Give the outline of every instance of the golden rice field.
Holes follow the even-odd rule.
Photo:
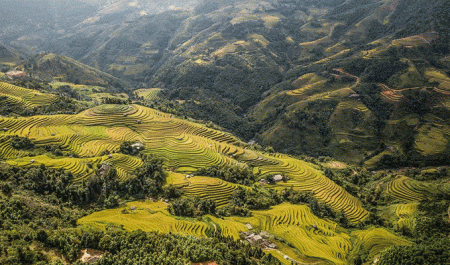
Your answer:
[[[408,229],[408,231],[413,231],[415,227],[417,211],[418,211],[418,204],[420,203],[409,203],[407,204],[400,204],[397,206],[395,214],[398,219],[397,224],[397,229]]]
[[[352,235],[356,236],[357,240],[355,244],[356,246],[361,245],[368,251],[369,255],[369,259],[372,260],[379,254],[384,250],[390,247],[398,245],[399,246],[406,246],[412,244],[411,242],[395,235],[383,228],[370,228],[372,229],[357,231],[353,232]]]
[[[30,159],[27,154],[11,148],[7,141],[0,142],[0,154],[11,164],[25,165],[35,158],[35,164],[41,163],[54,167],[64,168],[72,171],[80,181],[93,173],[86,169],[86,160],[104,161],[98,156],[104,151],[116,152],[123,141],[141,141],[145,146],[144,153],[153,154],[164,159],[167,167],[181,171],[192,170],[213,165],[237,165],[244,163],[258,168],[262,174],[284,174],[290,177],[289,182],[277,184],[277,188],[293,187],[303,191],[312,191],[318,199],[331,205],[335,210],[344,212],[352,222],[358,222],[366,218],[368,214],[359,201],[326,177],[318,170],[314,169],[312,165],[285,155],[270,156],[246,149],[245,144],[230,134],[208,128],[202,125],[176,118],[171,115],[138,105],[100,105],[75,115],[60,115],[11,118],[0,117],[0,128],[5,128],[5,132],[0,132],[0,139],[12,135],[18,135],[32,139],[38,147],[49,144],[62,146],[64,150],[75,152],[81,159],[43,156]],[[219,187],[220,194],[229,194],[233,188],[223,183],[211,183],[207,185],[198,181],[189,187],[185,187],[186,192],[205,198],[211,197],[210,191]],[[114,155],[113,158],[122,179],[131,177],[129,171],[139,166],[140,162],[131,157]],[[226,204],[225,195],[218,200],[219,205]]]
[[[430,155],[442,153],[446,150],[448,143],[447,139],[449,135],[449,126],[446,124],[432,123],[428,123],[430,124],[425,124],[421,126],[418,130],[418,134],[417,138],[415,142],[415,148],[423,155]]]
[[[131,231],[135,230],[152,231],[167,233],[171,232],[185,235],[210,236],[214,231],[219,232],[224,236],[232,237],[238,240],[240,232],[248,231],[246,224],[251,224],[256,231],[266,231],[267,235],[283,239],[287,243],[282,243],[274,239],[269,240],[277,245],[279,249],[270,252],[278,258],[282,258],[286,255],[299,262],[310,262],[314,260],[314,264],[348,264],[349,256],[356,244],[362,244],[372,255],[376,255],[389,246],[410,244],[409,242],[392,234],[385,229],[374,229],[350,232],[340,227],[336,223],[319,218],[312,213],[307,205],[293,205],[285,203],[264,211],[252,211],[252,217],[230,217],[220,218],[208,215],[199,220],[195,219],[175,217],[168,213],[166,204],[162,202],[137,201],[129,203],[119,208],[94,213],[78,220],[78,225],[89,226],[103,230],[110,224],[120,225],[125,229]],[[351,237],[357,237],[356,241],[351,241]],[[131,210],[132,205],[135,209]]]
[[[178,219],[170,215],[167,210],[167,205],[162,202],[152,203],[154,202],[133,202],[119,208],[93,213],[78,220],[78,225],[87,225],[104,230],[108,224],[123,225],[123,228],[129,231],[140,230],[147,232],[156,231],[154,232],[169,233],[169,232],[187,235],[206,236],[207,231],[214,228],[203,222],[200,222],[189,220]],[[127,210],[129,213],[122,213],[122,210]],[[134,210],[129,209],[133,206],[137,208]]]
[[[336,264],[345,264],[348,254],[352,247],[349,235],[338,231],[338,227],[336,223],[321,219],[315,216],[307,206],[303,205],[293,205],[285,203],[274,207],[270,210],[266,211],[252,211],[253,217],[241,218],[234,217],[233,219],[239,222],[245,223],[249,223],[253,226],[270,233],[285,240],[295,247],[301,253],[307,257],[318,258],[330,261]]]
[[[418,202],[425,199],[429,198],[439,193],[446,193],[450,192],[450,187],[448,184],[444,185],[439,185],[431,183],[419,181],[414,180],[404,176],[398,176],[388,183],[386,189],[386,193],[396,199],[405,202]]]
[[[71,87],[71,88],[79,91],[79,92],[98,93],[95,91],[99,91],[100,92],[106,90],[104,89],[106,88],[98,86],[94,86],[79,84],[75,84],[67,82],[62,82],[54,81],[48,84],[54,89],[56,89],[62,86],[67,86]]]
[[[137,95],[136,96],[144,98],[146,100],[152,100],[156,98],[158,94],[162,89],[158,88],[152,88],[148,89],[140,89],[133,92]]]
[[[235,189],[239,186],[248,189],[248,187],[231,183],[217,178],[197,176],[187,178],[185,174],[181,174],[173,172],[169,172],[167,179],[167,185],[172,185],[181,188],[187,197],[195,198],[195,197],[206,200],[207,199],[211,199],[215,201],[218,207],[227,205],[228,204]]]
[[[288,176],[291,178],[286,183],[282,182],[277,185],[278,188],[288,188],[292,187],[297,190],[306,191],[311,191],[317,199],[328,204],[334,208],[335,210],[344,212],[350,221],[356,223],[364,219],[368,216],[368,212],[362,206],[361,202],[332,181],[324,176],[321,172],[315,169],[309,164],[303,161],[297,160],[285,155],[276,155],[276,161],[280,161],[281,163],[260,166],[259,168],[262,174],[272,173],[283,174]]]
[[[0,96],[6,97],[9,102],[13,104],[17,104],[26,107],[34,107],[46,105],[50,104],[56,100],[56,96],[51,94],[45,94],[33,89],[29,89],[12,85],[8,83],[0,82]]]
[[[239,232],[248,230],[245,224],[235,222],[231,220],[222,219],[208,215],[204,217],[202,221],[189,218],[181,218],[170,215],[167,209],[167,204],[160,202],[147,202],[132,202],[119,208],[94,213],[78,220],[78,225],[86,225],[104,230],[108,224],[123,225],[123,228],[129,231],[141,229],[142,231],[151,232],[170,233],[168,232],[187,235],[204,236],[215,231],[220,231],[223,236],[232,237],[239,240]],[[128,213],[122,213],[124,209]],[[130,209],[134,206],[134,210]]]
[[[217,206],[222,206],[228,204],[235,189],[236,189],[237,185],[215,178],[203,177],[194,177],[189,179],[188,185],[182,188],[185,195],[189,197],[197,197],[201,199],[212,199],[216,202]]]

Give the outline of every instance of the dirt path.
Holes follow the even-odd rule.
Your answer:
[[[356,86],[361,83],[361,78],[357,76],[351,74],[347,72],[341,68],[333,68],[333,70],[347,77],[351,78],[356,79],[355,85],[354,83],[350,88],[352,88]]]
[[[295,264],[302,265],[311,265],[318,264],[318,262],[314,263],[303,263],[293,259],[292,258],[288,256],[289,257],[289,261],[291,261]],[[278,250],[275,250],[284,257],[286,255],[287,257],[287,255]]]

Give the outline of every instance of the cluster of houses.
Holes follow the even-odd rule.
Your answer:
[[[264,238],[270,237],[268,233],[262,232],[258,234],[251,232],[241,232],[241,234],[245,239],[248,242],[253,245],[257,245],[261,247],[261,248],[270,249],[276,249],[277,247],[276,245]],[[253,229],[253,227],[249,224],[246,225],[249,230]]]

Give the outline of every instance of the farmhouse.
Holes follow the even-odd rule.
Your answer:
[[[278,174],[278,175],[273,176],[273,181],[275,182],[279,182],[283,180],[283,176]]]
[[[139,151],[144,149],[144,144],[143,144],[139,142],[135,143],[131,145],[132,148],[137,150]]]
[[[260,234],[251,233],[247,232],[242,232],[240,233],[244,236],[245,240],[251,244],[257,245],[263,248],[277,249],[277,246],[271,242],[264,239],[263,238]]]
[[[98,171],[100,175],[102,175],[110,168],[110,164],[106,163],[103,163],[99,169],[99,171]]]

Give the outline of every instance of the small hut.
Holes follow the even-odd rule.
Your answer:
[[[277,175],[273,176],[273,181],[275,182],[279,182],[283,180],[283,176],[281,175]]]

